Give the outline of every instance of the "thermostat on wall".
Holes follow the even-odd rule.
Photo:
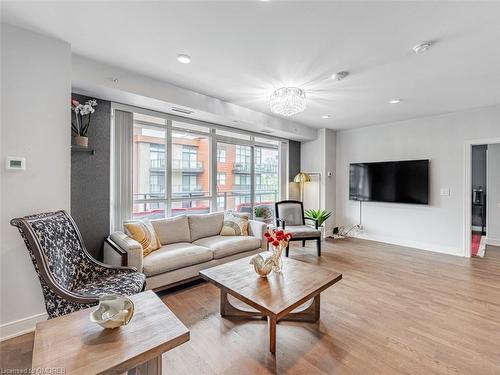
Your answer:
[[[6,166],[7,170],[20,170],[24,171],[26,168],[26,159],[23,157],[7,157],[7,161]]]

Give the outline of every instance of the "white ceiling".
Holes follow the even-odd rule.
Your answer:
[[[77,54],[151,76],[196,91],[260,111],[269,113],[268,101],[270,93],[277,87],[293,85],[306,89],[308,100],[307,110],[291,119],[315,127],[343,128],[363,126],[437,114],[500,103],[500,2],[383,2],[273,1],[256,1],[102,2],[2,2],[2,20],[68,41]],[[435,40],[435,45],[424,54],[416,55],[411,51],[412,45],[425,40]],[[351,75],[342,82],[331,81],[330,74],[347,69]],[[178,64],[176,57],[180,52],[192,55],[192,64]],[[403,104],[395,105],[386,104],[390,98],[404,98]],[[323,114],[332,115],[330,119],[320,119]]]

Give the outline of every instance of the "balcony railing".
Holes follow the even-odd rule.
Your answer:
[[[194,160],[174,159],[172,162],[172,169],[176,171],[203,172],[203,162]],[[164,170],[166,165],[165,159],[151,159],[150,162],[150,169],[157,169]]]
[[[175,193],[194,192],[201,192],[203,191],[203,187],[200,185],[173,185],[172,188],[172,192]]]
[[[150,162],[150,168],[155,169],[165,169],[165,159],[151,159]]]
[[[255,173],[278,173],[278,165],[274,164],[256,164],[254,165]],[[249,174],[251,170],[251,166],[250,164],[242,163],[234,163],[233,168],[233,172],[236,173],[242,173]]]
[[[203,162],[195,160],[174,159],[173,161],[172,159],[172,169],[174,170],[181,171],[202,172],[203,170]]]
[[[255,185],[255,191],[259,193],[267,193],[265,192],[273,193],[279,189],[276,185]],[[232,190],[237,191],[250,191],[251,187],[249,184],[235,184],[237,185],[233,185]]]

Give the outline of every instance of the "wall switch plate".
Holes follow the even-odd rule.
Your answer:
[[[9,170],[15,170],[22,171],[26,170],[26,159],[23,157],[7,157],[6,162],[6,169]]]
[[[440,195],[443,196],[450,196],[450,188],[441,188],[440,191]]]

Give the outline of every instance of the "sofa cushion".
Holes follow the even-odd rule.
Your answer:
[[[160,248],[161,244],[157,236],[156,232],[149,219],[144,219],[144,220],[133,222],[128,222],[124,223],[124,229],[126,234],[131,238],[139,243],[142,247],[143,251],[143,255],[146,256],[152,252]]]
[[[248,229],[249,223],[248,216],[236,215],[231,212],[225,212],[224,217],[223,226],[221,230],[220,235],[225,236],[248,236]]]
[[[186,215],[182,215],[174,217],[162,219],[152,220],[151,221],[152,224],[160,241],[161,245],[166,245],[181,242],[191,242],[188,218]]]
[[[262,242],[258,238],[250,236],[223,236],[218,235],[200,239],[194,242],[194,244],[212,249],[214,259],[218,259],[235,254],[260,248]]]
[[[201,238],[218,235],[221,231],[223,224],[224,216],[224,212],[216,212],[216,213],[193,215],[188,215],[191,240],[193,242]]]
[[[182,242],[163,246],[159,249],[145,257],[143,261],[143,271],[147,277],[175,270],[181,268],[209,261],[213,259],[213,254],[210,249],[190,243]]]

